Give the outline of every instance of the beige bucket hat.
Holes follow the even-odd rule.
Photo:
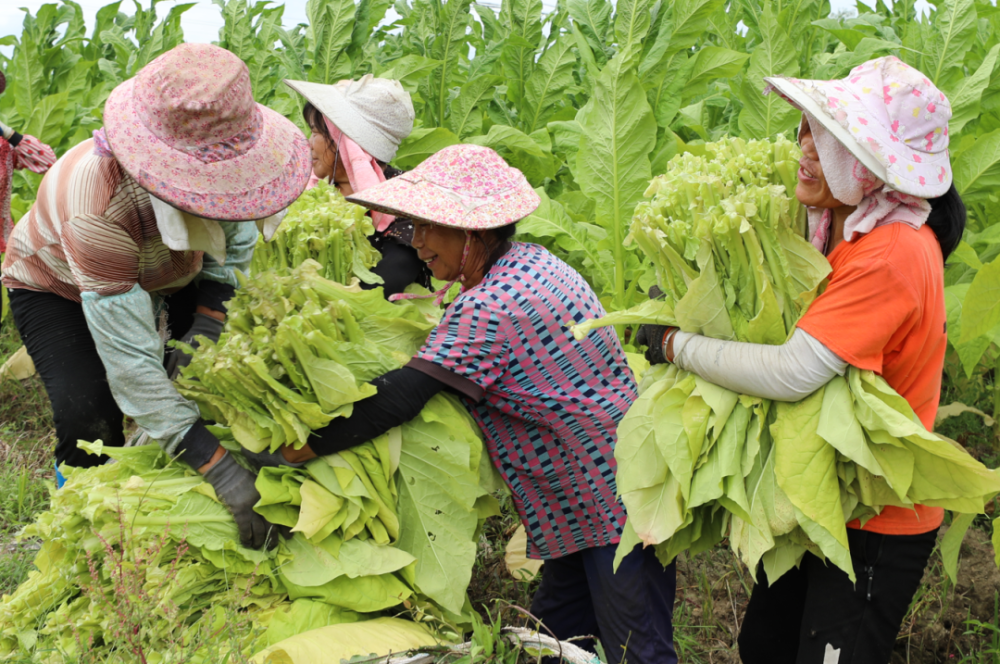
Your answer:
[[[285,79],[285,84],[300,94],[347,136],[360,146],[364,151],[383,162],[388,162],[393,159],[400,144],[412,131],[415,115],[410,95],[397,80],[376,78],[369,73],[357,80],[345,80],[332,85]]]

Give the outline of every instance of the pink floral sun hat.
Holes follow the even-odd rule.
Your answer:
[[[310,151],[305,136],[287,119],[253,100],[248,69],[238,57],[224,49],[209,44],[182,44],[153,60],[134,77],[116,87],[106,102],[104,116],[106,137],[116,160],[144,189],[174,207],[203,218],[236,221],[263,219],[283,210],[303,192],[311,174]]]
[[[531,214],[540,205],[540,198],[519,170],[510,166],[492,149],[480,146],[463,144],[447,147],[432,155],[412,170],[363,191],[352,194],[347,200],[371,209],[402,217],[468,230],[485,230],[508,225]]]
[[[854,68],[845,79],[825,81],[778,77],[766,77],[765,95],[774,90],[795,107],[814,116],[865,166],[894,190],[921,198],[936,198],[946,193],[953,181],[949,152],[948,122],[953,112],[949,100],[926,76],[891,55],[866,62]]]

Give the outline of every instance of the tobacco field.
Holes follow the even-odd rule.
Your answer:
[[[958,442],[987,469],[1000,467],[1000,8],[986,0],[939,0],[920,12],[911,0],[865,5],[834,14],[825,0],[561,0],[547,13],[540,0],[503,0],[499,9],[464,0],[308,0],[308,24],[289,25],[279,2],[213,0],[225,23],[216,41],[248,64],[255,97],[302,127],[302,98],[282,83],[285,78],[330,83],[367,74],[398,79],[412,95],[417,123],[391,165],[407,171],[443,147],[463,142],[489,146],[522,171],[543,201],[538,211],[518,224],[518,239],[541,243],[583,274],[610,313],[635,309],[668,271],[648,259],[634,222],[659,201],[649,183],[695,158],[717,157],[721,145],[774,144],[775,163],[788,161],[800,114],[776,94],[762,95],[764,75],[831,79],[876,56],[893,55],[923,71],[953,102],[950,136],[954,183],[970,211],[965,237],[944,270],[949,342],[937,432]],[[234,544],[234,524],[199,482],[148,447],[119,453],[118,463],[71,479],[61,495],[52,489],[53,420],[41,381],[0,373],[0,586],[1,595],[35,583],[17,602],[0,601],[0,662],[141,661],[244,661],[285,637],[325,624],[362,625],[389,639],[388,617],[411,620],[439,640],[472,640],[481,662],[537,661],[500,643],[494,624],[532,625],[523,612],[538,581],[512,576],[503,560],[519,519],[488,462],[477,428],[454,399],[437,398],[413,422],[339,460],[258,478],[270,520],[298,531],[274,557],[263,556]],[[354,207],[315,191],[278,246],[262,249],[240,295],[229,339],[197,355],[177,386],[218,422],[220,439],[238,449],[252,439],[273,448],[328,423],[331,414],[368,395],[366,382],[411,356],[441,313],[429,305],[393,305],[345,291],[339,283],[371,275],[364,217]],[[108,4],[88,26],[77,3],[63,0],[24,14],[21,33],[0,36],[0,63],[8,88],[0,97],[0,121],[50,144],[59,156],[102,126],[102,106],[113,88],[184,39],[180,18],[193,5],[141,0]],[[942,539],[899,635],[893,662],[1000,662],[1000,533],[993,532],[999,500],[990,496],[983,514],[955,516],[966,540]],[[754,577],[721,535],[701,552],[679,555],[675,641],[682,662],[739,662],[736,639]],[[434,494],[414,494],[413,477],[435,483],[444,466],[426,468],[420,457],[445,440],[449,482]],[[29,210],[42,177],[23,170],[14,172],[12,211],[15,222]],[[227,405],[234,384],[256,384],[289,408]],[[337,240],[338,258],[295,250],[295,241],[324,225]],[[4,295],[0,333],[0,366],[21,347]],[[638,353],[625,315],[617,328],[628,352]],[[281,357],[254,344],[265,327]],[[171,530],[165,513],[190,519],[185,531]],[[320,195],[336,213],[334,221],[315,212]],[[345,383],[328,393],[316,388],[334,376]],[[205,377],[222,364],[234,368],[215,382]],[[401,649],[423,644],[396,633]],[[101,481],[107,495],[87,491],[90,481]],[[788,184],[777,169],[766,186]],[[814,289],[826,273],[810,271]],[[406,528],[418,521],[427,537]]]

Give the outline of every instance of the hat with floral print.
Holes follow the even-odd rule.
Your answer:
[[[368,208],[401,217],[467,230],[485,230],[509,225],[531,214],[540,205],[540,198],[519,170],[510,166],[492,149],[475,145],[462,144],[447,147],[432,155],[411,171],[347,197],[350,201]]]
[[[303,192],[311,174],[311,159],[307,139],[289,120],[253,100],[248,68],[236,55],[212,44],[182,44],[153,60],[131,79],[114,88],[105,105],[105,136],[116,161],[148,192],[172,206],[199,217],[218,220],[245,221],[266,218],[285,208]]]
[[[808,112],[823,124],[860,162],[894,190],[922,198],[936,198],[947,192],[952,182],[949,149],[948,122],[952,114],[951,104],[945,95],[920,72],[891,55],[866,62],[854,68],[846,78],[826,81],[766,76],[766,95],[773,89],[798,109]]]

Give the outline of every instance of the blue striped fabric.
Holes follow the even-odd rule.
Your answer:
[[[529,534],[528,556],[535,558],[558,558],[583,549],[617,543],[625,520],[624,506],[617,500],[614,451],[617,425],[637,395],[635,382],[613,328],[598,329],[577,343],[566,326],[605,314],[595,293],[577,272],[539,245],[515,243],[478,285],[456,298],[417,356],[478,384],[486,392],[482,402],[467,404],[485,434],[491,458],[510,486],[519,515]]]

